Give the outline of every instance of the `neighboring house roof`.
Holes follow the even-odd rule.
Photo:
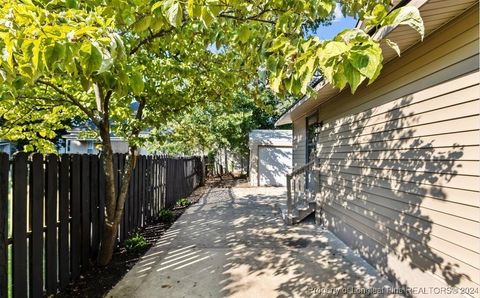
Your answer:
[[[268,146],[292,146],[292,130],[252,130],[249,134],[249,143],[250,147],[255,146],[261,145]]]
[[[418,7],[422,16],[425,27],[425,36],[427,36],[467,10],[473,5],[476,5],[476,0],[441,1],[421,0],[401,0],[394,2],[395,7],[403,6],[407,4]],[[282,114],[275,124],[277,126],[288,124],[299,118],[309,114],[321,104],[327,101],[341,91],[324,80],[323,80],[314,87],[317,96],[312,97],[304,96],[297,101]],[[420,35],[415,31],[409,27],[405,26],[383,28],[375,32],[368,32],[376,37],[381,38],[387,37],[398,44],[402,53],[408,49],[421,41]],[[397,54],[385,44],[381,44],[385,63],[398,58]],[[362,23],[358,22],[357,28],[362,28]]]

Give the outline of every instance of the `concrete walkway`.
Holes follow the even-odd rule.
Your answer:
[[[387,280],[379,276],[375,270],[350,250],[332,234],[313,224],[303,224],[291,227],[285,226],[274,206],[279,200],[284,200],[286,196],[284,188],[216,188],[209,191],[198,204],[192,205],[159,241],[106,297],[252,297],[257,298],[280,297],[303,297],[358,296],[351,294],[345,294],[334,292],[340,289],[384,288],[392,286]],[[384,297],[384,294],[370,296]]]

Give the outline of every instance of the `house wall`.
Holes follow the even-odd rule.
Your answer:
[[[306,118],[300,118],[293,122],[293,139],[292,143],[293,147],[293,156],[292,154],[293,170],[305,164],[306,162]]]
[[[427,37],[424,42],[402,53],[402,57],[387,64],[378,80],[370,86],[360,88],[354,96],[346,90],[319,107],[319,120],[324,121],[317,150],[320,161],[321,193],[318,204],[323,208],[322,219],[326,226],[368,261],[400,286],[419,287],[480,287],[480,210],[480,146],[480,103],[478,41],[478,8],[477,6]],[[294,121],[294,166],[305,162],[305,118]]]
[[[88,146],[87,141],[71,140],[70,141],[70,146],[69,150],[66,149],[65,153],[76,154],[87,154],[88,152]],[[124,141],[116,140],[112,140],[111,145],[112,143],[112,149],[114,153],[127,153],[128,151],[128,143]],[[97,154],[100,152],[96,149],[95,144],[93,148],[93,152],[89,154]],[[140,154],[146,154],[147,152],[142,148],[140,148]],[[65,141],[68,142],[68,140]]]
[[[0,152],[6,153],[10,155],[11,153],[11,143],[7,142],[3,142],[5,143],[0,143]]]

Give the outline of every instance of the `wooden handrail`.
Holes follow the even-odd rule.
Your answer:
[[[315,164],[315,160],[312,160],[306,164],[286,175],[287,181],[287,214],[289,217],[292,213],[294,202],[295,200],[296,202],[295,191],[295,184],[292,192],[292,185],[291,185],[293,177],[299,174],[306,172],[309,168]],[[290,222],[290,219],[287,220]]]
[[[311,161],[297,169],[296,169],[289,174],[286,175],[291,177],[296,175],[300,173],[305,171],[308,168],[313,165],[314,165],[315,161],[316,160],[313,160]]]

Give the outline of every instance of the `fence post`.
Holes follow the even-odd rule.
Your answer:
[[[8,293],[8,229],[7,225],[8,215],[8,191],[9,185],[8,181],[9,173],[9,156],[5,153],[0,153],[0,297],[7,297]]]
[[[290,217],[292,210],[292,195],[291,184],[292,176],[289,174],[288,173],[286,177],[287,181],[287,221],[290,225]]]

